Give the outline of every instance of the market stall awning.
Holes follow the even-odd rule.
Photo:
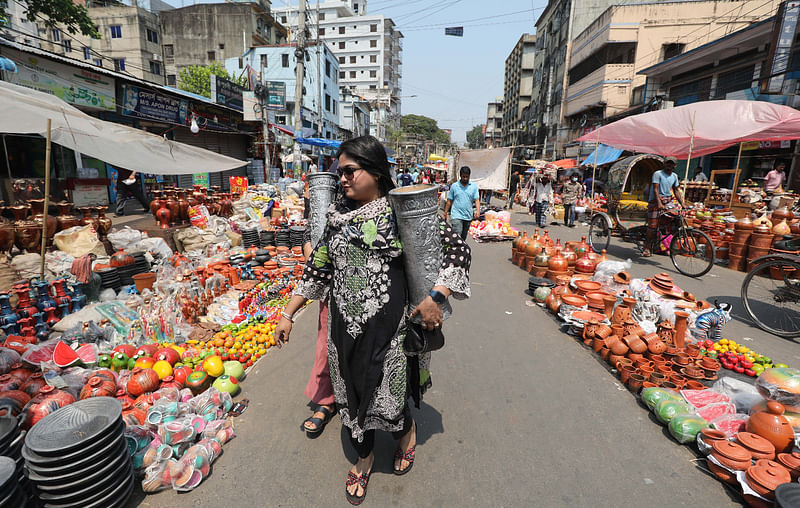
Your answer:
[[[606,145],[602,143],[592,153],[581,162],[581,165],[594,164],[601,165],[613,162],[617,160],[621,157],[623,150]]]
[[[282,158],[282,161],[286,163],[294,163],[295,161],[295,155],[294,153],[290,153]],[[310,162],[313,160],[305,154],[301,154],[300,158],[301,162]]]
[[[444,162],[448,160],[446,157],[440,156],[435,154],[431,154],[428,158],[429,161],[437,161]]]
[[[193,174],[203,172],[216,172],[234,169],[246,166],[246,162],[197,147],[167,140],[163,137],[127,126],[100,120],[92,117],[52,95],[6,82],[0,81],[0,103],[2,107],[0,118],[0,133],[46,135],[47,118],[52,120],[52,142],[96,158],[114,166],[145,173],[164,175]]]
[[[599,141],[616,148],[641,153],[649,153],[686,159],[691,150],[692,156],[700,156],[716,152],[741,142],[750,141],[770,141],[800,139],[800,111],[790,107],[759,101],[731,100],[712,100],[699,102],[673,108],[650,112],[628,117],[599,128],[577,139],[586,142]]]
[[[391,157],[387,157],[389,163],[392,164],[397,164],[397,160]]]
[[[0,57],[0,70],[2,70],[14,73],[18,72],[15,62],[7,58]]]
[[[568,159],[562,159],[554,161],[553,164],[557,166],[562,169],[567,169],[575,167],[577,165],[577,161],[576,160],[571,158],[566,158]]]
[[[334,140],[323,138],[310,138],[298,137],[294,139],[301,144],[326,148],[337,148],[341,145],[341,141]]]

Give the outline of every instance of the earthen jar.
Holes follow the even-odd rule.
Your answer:
[[[750,416],[747,422],[746,427],[747,431],[754,433],[764,438],[774,445],[776,451],[780,453],[787,453],[792,450],[794,443],[794,433],[791,425],[787,419],[783,415],[785,409],[783,405],[774,401],[769,401],[767,404],[767,411],[758,412]]]

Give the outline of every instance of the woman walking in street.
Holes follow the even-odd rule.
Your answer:
[[[412,316],[419,315],[424,328],[433,329],[442,323],[441,303],[450,295],[464,299],[470,294],[468,272],[471,260],[469,247],[443,221],[439,224],[444,254],[439,276],[431,294],[421,302],[407,302],[407,283],[402,259],[403,247],[399,239],[395,218],[386,196],[394,186],[389,176],[389,166],[383,146],[373,137],[365,136],[344,142],[339,149],[339,175],[346,197],[330,206],[325,233],[309,259],[304,274],[275,332],[278,341],[288,342],[295,313],[310,299],[328,299],[328,349],[330,373],[337,407],[342,424],[349,429],[350,439],[359,456],[357,463],[348,471],[345,494],[349,502],[357,506],[364,500],[374,460],[373,451],[376,430],[390,431],[399,442],[395,453],[394,474],[406,474],[413,467],[416,447],[416,426],[411,416],[407,400],[418,380],[408,378],[418,357],[407,357],[403,351],[408,305],[417,305]]]

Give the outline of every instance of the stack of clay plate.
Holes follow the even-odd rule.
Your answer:
[[[29,474],[30,481],[35,485],[40,502],[46,507],[59,508],[91,508],[124,506],[134,487],[133,469],[126,441],[123,435],[124,425],[121,413],[121,403],[112,397],[94,397],[70,404],[48,415],[31,428],[26,437],[22,452]]]
[[[9,457],[2,456],[0,459],[0,506],[5,507],[25,507],[28,503],[28,499],[23,489],[18,480],[18,475],[15,461]]]
[[[650,280],[649,285],[650,288],[662,296],[679,297],[683,294],[674,284],[670,276],[665,273],[659,273]]]
[[[12,417],[0,417],[0,454],[3,459],[8,458],[14,462],[14,484],[20,487],[17,489],[0,489],[0,507],[11,506],[16,506],[5,502],[16,497],[16,491],[19,490],[25,501],[18,506],[23,506],[27,500],[33,493],[33,489],[30,483],[24,475],[24,461],[21,456],[21,451],[25,432],[20,430],[17,419]],[[0,482],[4,479],[0,477]]]

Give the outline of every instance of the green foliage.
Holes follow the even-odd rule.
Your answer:
[[[20,0],[25,6],[24,16],[31,22],[40,22],[51,28],[57,28],[73,34],[79,32],[85,35],[100,38],[100,34],[90,17],[87,8],[70,0]],[[0,2],[0,26],[9,18],[4,7],[5,2]]]
[[[405,135],[412,134],[421,136],[427,140],[433,141],[437,143],[450,143],[450,139],[448,135],[438,127],[436,120],[422,115],[412,115],[402,115],[401,122],[401,129]]]
[[[238,77],[230,76],[226,69],[217,61],[207,66],[189,66],[181,69],[179,73],[178,82],[178,87],[183,90],[210,98],[210,77],[212,74],[224,79],[231,81],[241,86],[247,86],[247,79],[244,74]]]
[[[471,149],[476,149],[484,147],[484,142],[483,125],[479,124],[473,127],[472,129],[467,132],[466,136],[468,147]]]

